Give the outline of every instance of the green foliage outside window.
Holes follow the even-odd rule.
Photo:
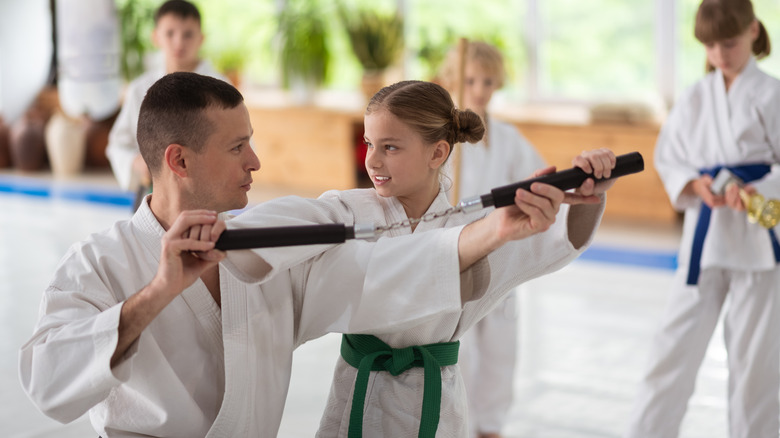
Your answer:
[[[527,18],[528,0],[481,0],[452,2],[448,0],[255,0],[194,0],[202,12],[205,38],[202,55],[218,65],[244,56],[244,74],[248,86],[279,86],[282,82],[278,33],[278,7],[299,8],[301,3],[317,8],[322,21],[324,47],[332,56],[324,86],[329,88],[358,90],[362,68],[353,53],[348,34],[338,17],[338,5],[345,5],[347,10],[369,9],[390,15],[403,4],[405,45],[403,57],[404,73],[407,78],[428,80],[434,77],[446,52],[461,37],[488,41],[502,49],[508,71],[508,81],[503,93],[519,99],[528,97],[529,62]],[[643,98],[658,93],[657,72],[670,68],[657,59],[656,32],[671,32],[669,24],[656,22],[655,2],[644,0],[536,0],[539,19],[533,23],[538,29],[536,84],[530,94],[541,99],[586,100]],[[143,70],[139,54],[153,50],[150,35],[153,26],[151,15],[161,0],[116,0],[122,22],[133,25],[123,32],[123,46],[128,54],[123,62],[123,71],[129,79]],[[704,49],[693,37],[693,17],[700,0],[678,0],[677,7],[677,44],[674,71],[678,93],[703,76]],[[780,8],[775,0],[753,0],[757,14],[767,27],[774,44],[774,53],[759,64],[762,69],[780,78]]]
[[[153,16],[157,6],[157,2],[150,0],[117,0],[116,4],[120,27],[121,47],[120,65],[122,74],[126,81],[130,81],[144,72],[144,56],[153,49],[151,34],[154,27]]]
[[[654,2],[643,0],[592,0],[585,2],[578,0],[545,0],[539,2],[541,19],[541,42],[539,46],[539,96],[566,99],[588,100],[602,98],[618,99],[622,98],[641,99],[656,92],[655,76],[654,13]]]
[[[317,86],[322,85],[326,79],[331,61],[331,54],[327,44],[327,29],[322,11],[315,6],[317,3],[304,0],[288,3],[286,8],[279,14],[278,23],[279,51],[282,75],[284,88],[289,88],[292,83],[300,81]]]
[[[202,17],[202,29],[205,37],[201,53],[202,57],[211,61],[218,70],[224,72],[228,71],[233,67],[238,67],[249,83],[273,83],[279,76],[275,51],[272,46],[277,28],[277,15],[274,0],[197,0],[193,2],[198,6]]]
[[[383,13],[365,7],[357,8],[349,8],[343,6],[339,8],[339,16],[349,38],[350,44],[363,69],[367,71],[382,71],[397,61],[404,47],[404,34],[403,19],[397,11],[390,13]]]
[[[507,0],[490,0],[453,3],[447,0],[408,0],[407,50],[411,52],[407,73],[413,78],[429,80],[435,77],[448,50],[456,45],[459,38],[463,37],[473,40],[482,40],[497,46],[503,53],[508,75],[506,88],[513,93],[522,93],[524,79],[523,74],[527,66],[524,30],[525,5],[523,1]]]

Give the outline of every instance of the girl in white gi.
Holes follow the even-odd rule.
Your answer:
[[[470,41],[466,45],[463,80],[463,105],[478,114],[485,123],[485,135],[480,142],[459,144],[460,168],[457,180],[453,181],[460,199],[487,193],[494,188],[527,178],[536,170],[547,166],[533,146],[511,125],[496,119],[486,112],[493,93],[503,86],[505,77],[504,63],[501,53],[494,47],[484,42]],[[468,399],[470,435],[482,438],[499,437],[512,402],[515,364],[517,353],[518,320],[516,291],[512,290],[496,308],[482,319],[461,338],[459,361]],[[457,50],[451,50],[441,71],[440,80],[454,94],[456,86],[456,70],[459,66]]]
[[[343,341],[328,402],[320,426],[318,436],[358,436],[363,431],[373,436],[466,436],[466,402],[457,362],[457,339],[500,302],[509,291],[523,281],[560,268],[578,255],[591,239],[603,210],[603,191],[610,186],[609,182],[597,188],[589,178],[577,192],[565,194],[567,200],[575,205],[563,210],[550,230],[539,234],[529,228],[518,235],[532,236],[503,246],[474,264],[462,282],[474,285],[472,299],[456,312],[443,312],[434,320],[422,322],[411,329],[361,332],[376,335],[346,335]],[[371,99],[365,115],[366,168],[376,188],[325,193],[317,202],[331,204],[326,209],[338,221],[346,223],[403,224],[384,234],[391,236],[417,234],[441,227],[468,223],[476,217],[460,214],[435,218],[434,213],[446,210],[450,205],[440,184],[440,170],[449,155],[453,143],[465,141],[478,142],[484,130],[481,120],[474,112],[455,109],[448,92],[437,84],[415,81],[406,81],[384,88]],[[500,223],[511,218],[528,216],[528,225],[556,219],[544,200],[512,210],[495,209],[480,222]],[[597,177],[608,176],[616,161],[612,152],[603,150],[583,153],[574,163]],[[532,193],[553,188],[543,184],[534,184],[531,192],[517,190],[516,201],[529,200]],[[401,278],[417,273],[403,270],[389,263],[384,268]],[[386,285],[388,295],[405,293],[393,283]],[[417,218],[428,219],[418,223],[408,221]],[[241,217],[252,219],[251,211]],[[488,243],[495,237],[485,236]]]
[[[727,297],[731,300],[724,317],[724,332],[729,372],[728,385],[729,425],[731,438],[777,437],[779,428],[780,354],[780,252],[775,231],[748,222],[737,186],[730,186],[723,196],[713,194],[709,189],[719,168],[728,168],[745,182],[745,190],[751,193],[758,191],[769,198],[780,197],[780,82],[759,70],[753,55],[760,58],[769,53],[769,40],[765,28],[756,18],[750,0],[705,0],[698,7],[694,36],[705,45],[708,73],[679,99],[662,130],[657,143],[655,163],[673,205],[686,212],[678,268],[662,327],[655,337],[650,365],[641,385],[628,436],[666,438],[677,436],[704,354]]]
[[[196,5],[184,0],[172,0],[164,2],[156,11],[154,18],[155,26],[152,35],[153,44],[159,48],[164,59],[163,65],[151,69],[134,80],[128,85],[121,110],[110,132],[106,153],[119,186],[126,190],[134,190],[140,185],[148,187],[151,182],[149,170],[140,153],[136,133],[140,107],[144,96],[149,87],[166,74],[178,71],[189,71],[225,80],[208,61],[199,59],[199,50],[203,42],[204,36],[201,30],[201,17]]]

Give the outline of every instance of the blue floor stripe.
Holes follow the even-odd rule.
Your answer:
[[[0,193],[17,194],[29,196],[71,200],[107,205],[132,207],[135,195],[133,193],[119,190],[101,189],[72,185],[65,185],[54,182],[43,182],[34,179],[15,176],[0,176]]]
[[[591,246],[578,258],[581,260],[593,261],[616,264],[651,268],[667,270],[675,270],[677,267],[677,253],[669,251],[665,252],[601,246]]]

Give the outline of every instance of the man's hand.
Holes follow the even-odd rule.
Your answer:
[[[151,284],[163,291],[177,295],[192,284],[208,269],[219,263],[225,256],[224,252],[214,249],[215,243],[225,228],[225,222],[217,220],[217,212],[201,210],[183,211],[163,237],[161,242],[162,246],[159,266],[157,274]]]
[[[140,336],[142,332],[172,300],[190,286],[207,270],[218,264],[225,256],[224,252],[214,249],[216,240],[225,228],[225,222],[217,219],[217,212],[202,210],[182,211],[163,237],[159,266],[155,276],[148,285],[127,299],[122,306],[118,330],[118,339],[116,349],[111,359],[111,367],[115,366],[129,348]]]
[[[603,148],[583,152],[573,160],[572,164],[597,179],[604,178],[609,178],[616,164],[616,156],[610,149]],[[614,185],[615,180],[609,180],[596,183],[593,178],[589,178],[584,181],[582,185],[573,192],[566,192],[566,197],[564,202],[572,205],[585,204],[599,204],[601,200],[598,195],[605,192]]]

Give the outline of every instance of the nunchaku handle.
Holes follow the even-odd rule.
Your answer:
[[[288,246],[318,244],[329,244],[342,243],[349,239],[355,238],[354,227],[341,224],[324,224],[322,225],[314,225],[279,227],[235,229],[223,231],[215,245],[216,249],[223,250],[229,250]]]
[[[534,182],[538,182],[552,185],[562,190],[567,190],[579,187],[587,178],[593,178],[590,174],[577,167],[568,169],[492,189],[490,193],[479,196],[483,207],[493,206],[497,208],[514,204],[515,192],[520,188],[528,190]],[[644,171],[644,161],[642,155],[638,152],[632,152],[627,154],[616,156],[616,166],[611,171],[610,178],[594,178],[595,182],[600,182]]]

